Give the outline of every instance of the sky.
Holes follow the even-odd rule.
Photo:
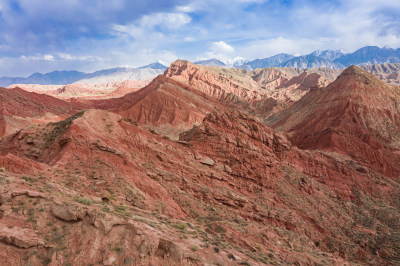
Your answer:
[[[44,73],[56,70],[77,70],[87,72],[125,65],[140,66],[160,60],[168,64],[179,58],[194,61],[213,58],[226,60],[239,56],[248,59],[264,58],[280,53],[288,53],[296,55],[306,54],[315,50],[342,49],[347,52],[352,52],[364,46],[371,45],[400,48],[400,0],[328,0],[324,1],[308,0],[140,0],[0,0],[0,76],[27,76],[35,72]]]

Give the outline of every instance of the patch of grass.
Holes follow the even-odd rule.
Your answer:
[[[130,257],[127,257],[126,259],[125,257],[123,263],[125,264],[132,265],[134,261],[134,258]]]
[[[48,265],[52,262],[52,258],[44,255],[41,255],[37,257],[41,260],[43,266],[44,265]]]
[[[102,208],[103,211],[107,212],[111,212],[111,209],[106,205],[105,204]]]
[[[22,179],[29,183],[31,183],[35,181],[33,178],[25,175],[24,176],[23,174]]]
[[[121,216],[125,218],[127,218],[131,217],[131,214],[128,209],[125,205],[121,203],[120,205],[114,205],[114,210],[116,211],[117,215]]]
[[[36,218],[35,217],[35,210],[33,208],[29,208],[27,213],[29,217],[27,220],[27,222],[32,222],[30,223],[36,224],[37,222]]]
[[[20,208],[15,206],[11,206],[12,213],[13,212],[18,213],[20,210]]]
[[[123,253],[124,252],[124,248],[120,246],[113,246],[112,245],[111,250],[119,253]]]
[[[76,197],[78,198],[74,198],[75,201],[86,205],[92,205],[93,203],[93,201],[84,197],[80,198]]]
[[[186,224],[180,223],[173,226],[179,230],[184,231],[185,231],[187,227],[186,228]]]
[[[112,131],[113,125],[111,124],[107,124],[106,127],[108,132],[111,133]]]
[[[52,131],[50,132],[49,133],[47,139],[47,146],[52,145],[59,136],[60,136],[67,130],[74,120],[82,116],[85,112],[86,111],[81,111],[64,120],[59,122],[53,123],[49,123],[49,125],[53,125],[54,127]]]

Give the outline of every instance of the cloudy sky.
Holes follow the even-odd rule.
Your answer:
[[[50,0],[0,0],[0,76],[25,76],[33,73],[75,69],[86,72],[123,65],[139,66],[160,60],[169,63],[178,58],[194,61],[213,57],[224,60],[238,56],[249,59],[264,58],[278,53],[305,54],[318,49],[341,49],[350,52],[367,45],[388,46],[394,48],[400,48],[400,0],[394,0],[248,0]]]

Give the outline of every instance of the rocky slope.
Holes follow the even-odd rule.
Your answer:
[[[184,131],[201,122],[207,113],[210,113],[215,107],[219,103],[211,99],[203,100],[208,97],[200,91],[196,90],[191,87],[161,75],[156,78],[146,87],[136,92],[130,93],[120,98],[105,100],[95,100],[88,102],[92,107],[111,111],[120,114],[129,120],[152,129],[153,131],[162,132],[172,138],[177,138],[180,132]]]
[[[2,187],[2,255],[0,261],[13,265],[25,261],[32,264],[44,263],[67,264],[97,263],[108,265],[186,264],[191,265],[247,263],[251,265],[292,263],[309,264],[344,264],[348,261],[382,262],[396,260],[396,233],[399,216],[396,210],[398,187],[382,176],[357,172],[352,160],[339,162],[328,154],[299,151],[291,146],[284,138],[250,117],[237,112],[217,111],[207,116],[202,124],[182,134],[179,141],[172,141],[134,125],[120,116],[105,111],[91,110],[76,115],[64,121],[34,129],[26,129],[3,140],[0,145],[2,163],[6,172],[1,173]],[[392,209],[381,208],[370,200],[376,196],[384,206],[394,205]],[[354,190],[350,177],[357,178],[358,189]],[[371,180],[378,182],[373,191],[368,190]]]
[[[305,149],[311,149],[328,150],[346,154],[387,175],[397,177],[400,172],[400,157],[398,151],[400,147],[400,108],[398,104],[400,97],[399,88],[390,86],[358,67],[352,66],[344,71],[335,82],[325,88],[313,90],[288,109],[274,115],[266,121],[275,128],[288,133],[293,144]]]

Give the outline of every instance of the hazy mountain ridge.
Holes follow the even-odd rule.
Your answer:
[[[151,64],[136,68],[128,66],[108,69],[96,71],[92,73],[87,73],[76,71],[55,71],[43,74],[39,73],[35,73],[27,77],[0,77],[0,86],[5,87],[14,84],[30,84],[53,85],[63,85],[75,83],[87,83],[91,84],[95,83],[116,82],[121,82],[125,80],[135,80],[135,81],[151,79],[164,72],[168,67],[159,62],[156,62]]]
[[[79,83],[96,84],[110,82],[121,82],[125,80],[133,80],[135,81],[151,79],[164,72],[166,68],[164,69],[140,68],[129,68],[124,67],[120,68],[116,68],[98,71],[91,74],[86,75],[82,78],[73,83]]]
[[[35,73],[27,77],[0,77],[0,86],[6,87],[7,86],[18,83],[21,84],[35,84],[50,85],[54,84],[57,85],[61,85],[75,82],[87,74],[82,72],[76,71],[54,71],[49,73],[43,74],[39,73]]]
[[[199,65],[212,66],[218,66],[222,67],[227,66],[223,62],[217,59],[212,58],[214,59],[204,60],[203,60],[195,62],[195,64]]]
[[[334,61],[342,64],[346,66],[353,65],[370,65],[384,63],[400,63],[400,56],[399,49],[396,50],[391,48],[385,48],[387,47],[380,48],[376,46],[366,46],[354,52],[355,53],[348,54],[334,60]]]

